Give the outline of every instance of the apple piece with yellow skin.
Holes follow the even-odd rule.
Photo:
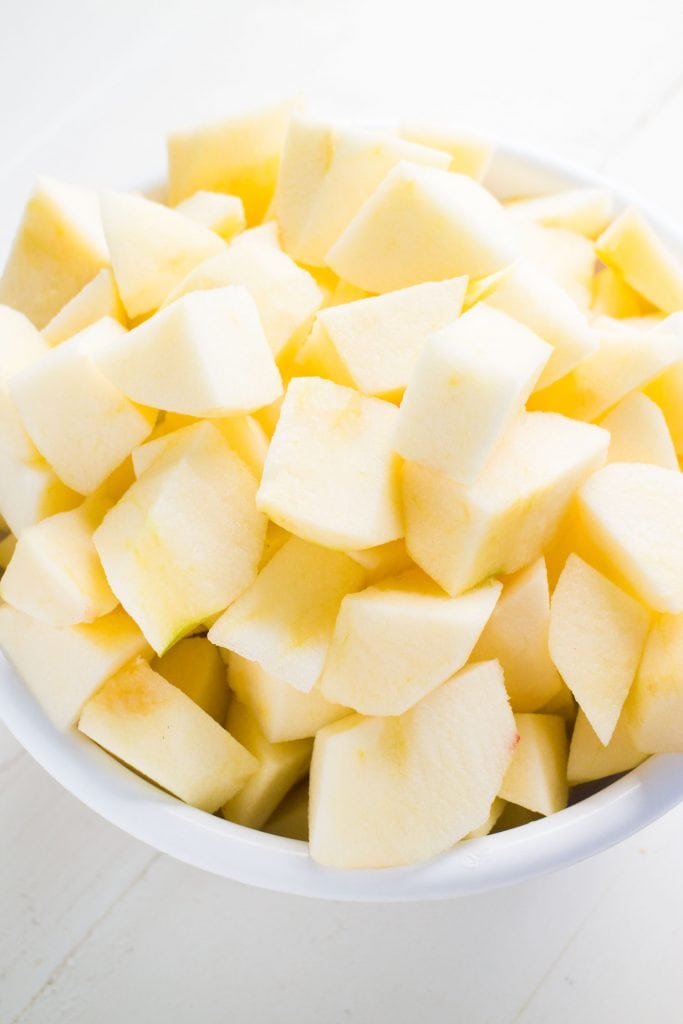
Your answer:
[[[573,786],[632,770],[645,760],[647,755],[639,751],[635,745],[624,712],[620,717],[607,745],[603,745],[591,726],[584,712],[580,710],[577,716],[571,740],[567,770],[569,784]]]
[[[158,673],[184,693],[220,724],[224,723],[230,697],[225,666],[218,650],[203,636],[184,638],[168,650],[163,656],[154,658],[150,666]]]
[[[106,267],[101,270],[69,301],[56,314],[42,330],[42,337],[52,346],[56,346],[103,318],[108,317],[126,326],[127,318],[110,268]]]
[[[519,740],[499,792],[500,798],[542,815],[549,815],[566,807],[568,796],[567,769],[568,745],[564,719],[559,716],[545,714],[522,713],[514,715]]]
[[[625,706],[625,719],[632,741],[639,750],[648,753],[682,753],[683,747],[683,614],[665,614],[656,618],[647,641],[636,679]]]
[[[668,469],[678,470],[678,461],[672,438],[664,415],[659,406],[651,399],[637,391],[627,396],[600,421],[600,425],[609,431],[611,438],[607,462],[620,462],[646,463],[661,466]]]
[[[199,190],[182,201],[175,207],[176,211],[209,228],[221,237],[225,241],[229,241],[246,228],[246,218],[242,201],[239,197],[218,192]]]
[[[667,313],[673,313],[683,309],[683,267],[643,216],[636,209],[630,208],[619,215],[601,235],[595,245],[596,253],[603,262],[618,271],[629,285],[653,305]]]

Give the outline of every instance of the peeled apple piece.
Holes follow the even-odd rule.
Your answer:
[[[651,399],[639,392],[634,392],[625,398],[600,421],[600,425],[609,430],[611,439],[608,454],[608,462],[622,462],[649,463],[678,471],[678,461],[672,439],[664,415],[658,405]]]
[[[230,241],[235,235],[244,230],[246,223],[243,203],[238,196],[228,195],[217,192],[199,190],[176,206],[175,210],[209,228],[226,241]]]
[[[632,770],[645,760],[646,754],[637,749],[628,726],[625,711],[620,717],[607,745],[603,745],[594,731],[583,711],[579,710],[572,735],[567,770],[569,784],[573,786]]]
[[[683,753],[683,615],[673,615],[663,614],[656,619],[647,641],[636,679],[625,706],[625,722],[632,740],[636,747],[646,753]]]
[[[478,181],[484,177],[493,153],[493,144],[487,139],[465,130],[452,130],[425,125],[403,124],[400,130],[401,137],[416,143],[446,152],[450,155],[451,160],[447,170],[469,176]]]
[[[614,206],[614,198],[608,190],[597,188],[577,188],[542,196],[510,202],[507,207],[509,214],[516,219],[533,221],[549,227],[562,228],[593,239],[597,238],[610,222]]]
[[[619,272],[627,283],[652,304],[667,313],[672,313],[683,309],[683,267],[643,216],[632,207],[621,213],[596,241],[596,253],[603,262]]]
[[[514,719],[508,703],[500,667],[495,661],[468,666],[401,716],[374,718],[352,715],[320,730],[316,736],[310,776],[310,854],[316,862],[336,868],[373,868],[405,865],[437,855],[482,824],[501,785],[518,739]]]
[[[226,669],[219,652],[204,636],[183,638],[163,655],[152,660],[151,667],[166,679],[181,690],[213,718],[221,724],[225,721],[230,695],[227,683]]]
[[[561,716],[542,714],[515,714],[515,722],[519,740],[501,787],[499,795],[503,799],[537,813],[549,815],[566,807],[568,798],[567,765],[568,747],[565,723]]]
[[[104,317],[109,317],[127,326],[127,319],[111,270],[104,267],[68,302],[60,310],[42,330],[42,337],[52,346],[56,346]]]

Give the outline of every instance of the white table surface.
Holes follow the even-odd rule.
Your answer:
[[[46,776],[0,726],[0,1021],[4,1024],[117,1024],[236,1021],[251,1024],[401,1024],[453,1022],[468,1024],[678,1024],[683,1018],[683,807],[619,847],[572,869],[504,891],[440,904],[393,906],[327,904],[257,891],[203,874],[155,853],[97,818]],[[4,251],[34,174],[45,171],[74,180],[117,185],[154,179],[162,169],[164,130],[291,93],[306,93],[320,110],[374,119],[408,117],[480,127],[598,168],[683,220],[683,8],[679,0],[574,0],[570,3],[517,0],[402,4],[394,0],[349,0],[333,5],[316,0],[226,0],[222,3],[76,0],[6,0],[0,26],[0,251]]]

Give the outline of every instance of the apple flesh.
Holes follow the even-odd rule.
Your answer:
[[[678,471],[678,461],[672,438],[663,412],[655,402],[640,392],[634,392],[629,395],[616,406],[600,421],[600,425],[609,431],[611,437],[607,462],[617,462],[647,463]]]
[[[629,771],[638,766],[648,756],[636,748],[624,712],[620,717],[607,745],[603,745],[583,712],[579,710],[572,735],[567,770],[569,784],[573,786]]]
[[[229,702],[229,693],[225,666],[218,650],[205,637],[198,636],[182,639],[163,655],[152,660],[151,666],[156,672],[179,689],[220,724],[224,724]]]
[[[105,267],[96,274],[71,300],[67,302],[42,330],[42,337],[52,346],[56,346],[105,317],[113,319],[126,326],[127,318],[111,270]]]
[[[564,719],[557,715],[523,713],[514,715],[519,741],[501,786],[499,796],[505,800],[542,815],[549,815],[566,807],[568,796],[567,769],[568,746]]]
[[[182,201],[175,207],[176,211],[209,228],[226,241],[229,241],[246,227],[246,219],[242,200],[237,196],[225,194],[218,192],[199,190]]]
[[[511,216],[522,221],[531,221],[548,227],[561,228],[592,239],[597,238],[607,227],[612,217],[614,206],[614,198],[608,190],[599,188],[581,188],[567,190],[534,198],[518,200],[508,204],[507,209]]]
[[[625,211],[601,234],[596,243],[596,253],[603,262],[618,271],[632,288],[656,307],[670,314],[683,309],[683,268],[642,215],[632,207]]]
[[[683,615],[673,615],[663,614],[656,619],[646,645],[636,679],[627,701],[625,711],[626,724],[633,742],[638,749],[648,753],[683,753]]]

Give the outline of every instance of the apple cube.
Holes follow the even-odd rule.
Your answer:
[[[647,463],[678,471],[678,461],[672,438],[663,413],[657,404],[641,392],[634,392],[629,395],[616,406],[600,421],[600,425],[610,432],[611,439],[608,454],[608,462],[622,462]]]
[[[219,652],[205,637],[196,636],[182,639],[167,651],[163,656],[154,658],[151,664],[152,669],[187,695],[191,700],[222,725],[225,720],[230,696],[227,681],[226,669]]]
[[[176,204],[200,190],[231,193],[242,199],[249,224],[258,223],[264,215],[271,200],[277,179],[281,151],[291,114],[298,104],[289,100],[274,106],[243,114],[185,131],[174,132],[168,139],[169,194],[171,203]]]
[[[107,510],[107,505],[97,501],[88,501],[78,508],[49,517],[23,531],[19,538],[15,553],[0,583],[0,597],[14,607],[56,628],[91,622],[113,610],[118,603],[107,582],[93,543],[93,533]]]
[[[517,741],[514,719],[508,704],[501,668],[496,662],[484,662],[464,669],[401,716],[367,718],[354,714],[320,730],[316,736],[310,775],[310,854],[317,863],[338,868],[367,868],[400,866],[437,855],[482,824],[501,785]]]
[[[365,715],[401,715],[460,669],[468,660],[476,642],[492,612],[502,589],[501,584],[492,580],[458,597],[447,596],[427,577],[416,569],[359,592],[347,595],[342,601],[320,683],[321,692],[328,700],[347,706]]]
[[[592,306],[594,313],[620,319],[646,315],[654,311],[654,307],[628,285],[622,276],[611,267],[604,266],[595,275],[593,281]]]
[[[78,724],[80,731],[117,758],[187,803],[212,813],[239,790],[257,769],[257,761],[236,739],[180,690],[151,669],[145,661],[139,659],[110,678],[84,706]]]
[[[209,257],[225,250],[226,244],[213,231],[176,211],[138,195],[110,192],[101,195],[102,220],[111,256],[112,268],[118,289],[127,314],[132,319],[152,312],[160,306],[168,294],[191,270]]]
[[[107,679],[133,658],[148,655],[151,651],[139,629],[121,607],[91,623],[58,629],[5,604],[0,608],[0,647],[54,724],[61,729],[66,729],[76,722],[84,704]]]
[[[304,780],[292,789],[278,806],[266,823],[262,830],[271,834],[301,841],[308,842],[308,781]]]
[[[407,548],[414,561],[449,593],[458,594],[492,575],[513,573],[539,558],[557,530],[577,486],[603,464],[610,437],[605,430],[552,414],[525,413],[513,426],[474,485],[466,486],[414,461],[403,464],[403,491]]]
[[[363,587],[366,578],[362,568],[344,554],[316,546],[292,537],[271,558],[254,581],[213,626],[208,634],[211,642],[256,662],[268,672],[304,692],[310,691],[320,676],[332,636],[340,604],[345,595]]]
[[[648,753],[683,753],[683,615],[664,614],[656,618],[647,641],[636,679],[625,706],[625,719],[632,741],[639,750]]]
[[[641,604],[576,555],[570,555],[561,574],[551,600],[549,639],[551,657],[603,745],[609,743],[636,674],[650,624],[650,614]]]
[[[0,281],[0,302],[24,312],[37,328],[43,328],[61,308],[80,291],[109,260],[96,196],[89,192],[50,178],[41,178],[29,198]]]
[[[430,282],[382,295],[327,308],[317,314],[311,333],[297,356],[297,366],[312,366],[313,375],[319,375],[319,368],[328,370],[320,375],[329,376],[337,383],[354,387],[365,394],[392,399],[398,398],[407,385],[421,351],[432,334],[456,320],[461,311],[467,283],[466,277],[436,283]]]
[[[521,713],[514,716],[519,742],[506,773],[499,794],[505,800],[543,815],[551,814],[566,807],[568,797],[567,766],[568,748],[565,724],[562,718],[554,715]]]
[[[542,557],[504,581],[502,593],[474,649],[473,660],[498,659],[503,669],[506,687],[513,710],[519,712],[536,712],[561,690],[561,678],[550,657],[548,642],[550,603],[548,581],[545,561]]]
[[[585,482],[579,493],[581,521],[588,540],[605,560],[610,572],[623,582],[646,604],[656,611],[676,613],[683,612],[683,534],[680,527],[683,517],[683,476],[679,472],[651,465],[619,463],[606,466]]]
[[[593,279],[596,262],[594,247],[590,240],[574,232],[560,228],[550,227],[528,221],[517,223],[517,244],[522,257],[555,281],[568,294],[581,309],[588,310],[592,299]]]
[[[451,159],[448,170],[468,176],[478,181],[483,179],[490,163],[494,148],[490,141],[466,131],[454,131],[431,126],[403,124],[400,131],[401,137],[415,143],[446,152],[450,155]]]
[[[600,188],[578,188],[511,202],[507,208],[511,216],[522,221],[531,221],[549,227],[565,229],[590,239],[595,239],[604,231],[612,217],[614,206],[614,198],[608,190]]]
[[[220,417],[250,411],[273,402],[283,392],[280,377],[262,328],[255,302],[244,287],[226,287],[187,295],[130,331],[124,338],[112,337],[110,344],[101,348],[97,356],[98,367],[128,398],[149,406],[192,416]]]
[[[469,177],[402,161],[393,169],[363,206],[327,254],[327,263],[340,277],[370,292],[386,292],[428,281],[435,281],[466,275],[475,278],[490,274],[510,264],[517,255],[513,231],[502,208],[490,194]]]
[[[225,194],[218,192],[199,190],[182,201],[175,207],[176,211],[209,228],[226,241],[230,241],[233,237],[243,231],[246,225],[246,218],[242,201],[238,196]]]
[[[259,508],[281,526],[311,542],[342,550],[371,547],[399,539],[403,534],[399,496],[399,458],[392,449],[398,410],[388,402],[363,396],[354,390],[317,378],[295,378],[289,385],[267,457],[257,498]]]
[[[677,453],[683,456],[683,360],[680,360],[651,382],[646,389],[646,393],[657,403],[664,413]],[[677,313],[665,319],[657,330],[676,333],[679,338],[683,338],[683,313]]]
[[[154,426],[157,412],[134,405],[101,373],[96,361],[101,350],[110,344],[125,344],[126,332],[115,320],[105,318],[63,343],[13,378],[10,386],[24,425],[35,446],[65,485],[86,496],[100,486],[136,445],[140,444]]]
[[[401,456],[442,472],[464,484],[472,483],[479,475],[506,431],[522,410],[552,351],[551,347],[522,325],[505,314],[481,304],[471,309],[453,324],[434,335],[425,345],[419,357],[401,404],[396,433],[395,448]]]
[[[670,314],[683,308],[683,267],[642,215],[633,208],[624,211],[604,232],[598,239],[595,246],[597,254],[604,263],[618,271],[629,285],[656,307]]]
[[[528,263],[521,260],[501,276],[486,298],[487,304],[507,314],[526,326],[537,335],[552,346],[553,351],[537,383],[536,388],[546,387],[572,370],[597,347],[597,342],[584,314],[569,295],[550,277]]]
[[[402,160],[443,169],[449,168],[450,155],[387,134],[360,130],[340,124],[330,124],[299,116],[292,118],[285,142],[274,202],[273,211],[282,233],[284,248],[295,260],[311,266],[325,266],[328,251],[389,172]]]
[[[607,745],[603,745],[593,729],[584,712],[579,710],[571,740],[567,770],[568,781],[571,786],[577,785],[628,771],[636,767],[645,760],[646,755],[637,750],[627,724],[625,712],[621,715]]]
[[[265,824],[289,790],[307,775],[311,758],[313,743],[312,739],[302,739],[280,743],[270,743],[262,733],[256,720],[244,706],[233,699],[227,714],[226,727],[230,734],[249,751],[258,762],[257,769],[240,790],[222,806],[222,814],[229,821],[258,830]]]
[[[125,311],[121,302],[113,275],[109,268],[103,268],[71,299],[62,307],[42,330],[42,337],[52,346],[56,346],[104,317],[109,317],[126,326],[127,322]]]
[[[228,679],[230,687],[240,702],[256,720],[262,733],[269,742],[274,744],[313,737],[320,728],[350,713],[348,708],[328,702],[316,686],[306,694],[280,678],[269,673],[256,662],[247,660],[234,652],[228,652]]]
[[[111,588],[140,627],[157,654],[161,653],[210,617],[224,610],[254,579],[263,548],[266,522],[255,506],[256,481],[219,432],[208,422],[197,423],[185,437],[161,454],[108,513],[93,538]]]

